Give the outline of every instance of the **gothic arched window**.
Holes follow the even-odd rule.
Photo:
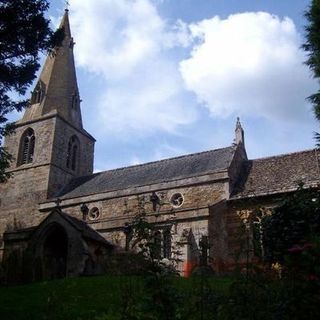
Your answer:
[[[69,141],[68,146],[66,163],[66,167],[74,171],[77,169],[79,152],[79,141],[77,137],[76,136],[72,136]]]
[[[72,96],[72,103],[71,105],[73,109],[77,109],[77,107],[79,103],[79,97],[77,93],[74,93]]]
[[[41,102],[44,95],[44,91],[43,86],[41,82],[38,82],[38,83],[35,88],[33,92],[32,93],[31,100],[31,104],[41,103],[39,102]]]
[[[32,163],[33,161],[34,155],[35,139],[34,130],[30,128],[28,128],[23,134],[21,138],[20,144],[20,148],[18,165],[26,164],[28,163]]]

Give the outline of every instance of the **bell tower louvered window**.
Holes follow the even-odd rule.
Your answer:
[[[77,109],[79,102],[79,97],[77,93],[74,93],[72,96],[72,100],[71,105],[72,109]]]
[[[43,84],[39,81],[34,90],[32,93],[31,100],[31,104],[41,103],[42,100],[44,95],[44,91]]]
[[[76,136],[72,136],[69,141],[68,146],[67,154],[66,165],[67,168],[73,170],[71,171],[76,171],[78,165],[79,149],[79,141],[77,137]]]
[[[30,128],[28,128],[24,133],[21,138],[20,147],[19,161],[18,165],[21,165],[34,162],[33,161],[34,155],[35,139],[34,130]]]

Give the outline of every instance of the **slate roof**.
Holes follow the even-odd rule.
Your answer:
[[[173,180],[198,176],[210,173],[222,171],[228,169],[233,157],[236,148],[232,146],[230,147],[207,151],[168,159],[148,163],[140,165],[131,166],[98,173],[88,176],[74,179],[56,196],[60,198],[71,198],[111,191],[120,190],[133,187],[150,185],[157,183],[168,182]]]
[[[319,167],[319,163],[320,155],[319,151],[313,150],[309,150],[305,151],[270,157],[246,161],[244,168],[243,173],[235,187],[235,189],[230,199],[235,199],[279,193],[296,190],[300,181],[306,186],[315,186],[320,182]]]

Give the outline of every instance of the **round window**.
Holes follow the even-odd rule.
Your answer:
[[[94,207],[90,209],[89,214],[89,220],[95,220],[99,218],[100,216],[100,212],[98,208],[96,207]]]
[[[184,200],[182,194],[180,193],[176,193],[172,195],[170,201],[173,207],[179,207],[183,204]]]

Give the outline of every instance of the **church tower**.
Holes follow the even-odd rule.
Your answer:
[[[73,52],[74,42],[71,34],[68,13],[66,9],[60,26],[64,31],[65,36],[61,46],[55,49],[48,55],[39,78],[31,95],[30,106],[26,109],[22,119],[15,123],[15,133],[6,138],[5,147],[14,157],[10,170],[13,176],[6,184],[0,184],[0,238],[6,226],[14,221],[24,227],[36,225],[45,217],[38,212],[38,205],[47,199],[54,197],[61,188],[74,177],[92,174],[93,168],[94,138],[83,129],[80,106],[80,100],[76,76]]]

